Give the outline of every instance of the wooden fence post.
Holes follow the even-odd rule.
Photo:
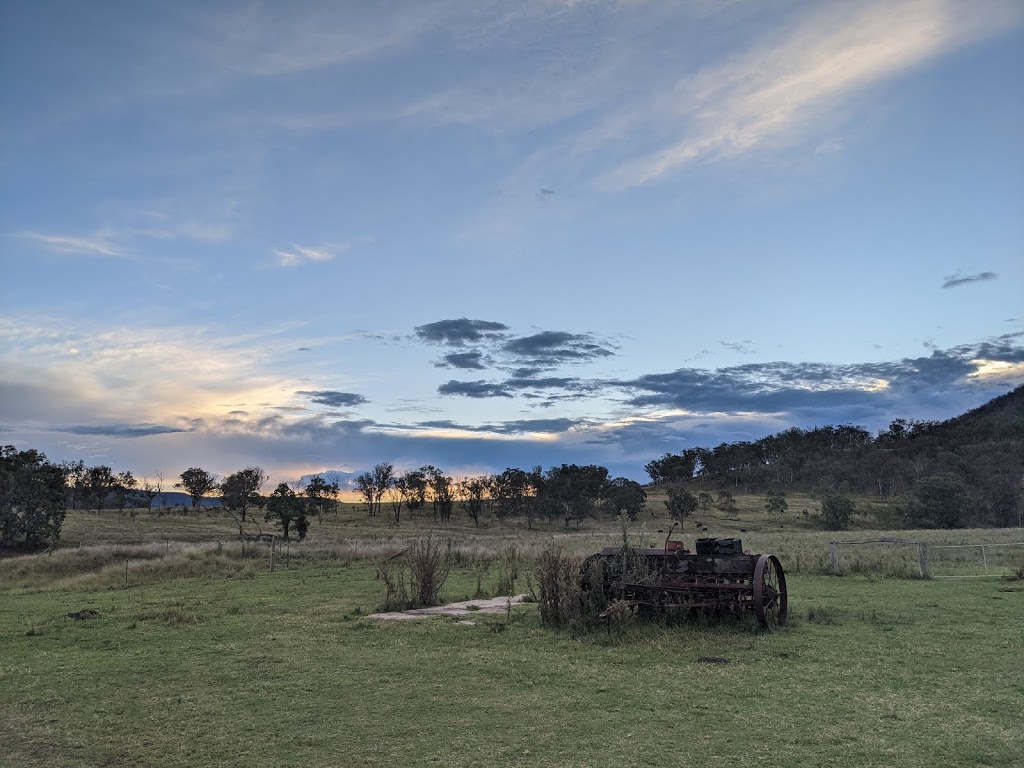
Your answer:
[[[835,541],[829,543],[829,558],[830,570],[832,574],[839,574],[839,543]]]
[[[928,555],[927,544],[924,542],[918,542],[919,558],[919,562],[920,574],[922,578],[930,578]]]

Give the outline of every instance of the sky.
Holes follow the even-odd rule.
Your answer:
[[[276,483],[327,470],[359,473],[384,460],[404,470],[430,463],[456,476],[574,462],[602,464],[618,475],[644,480],[643,464],[666,453],[825,424],[857,424],[876,431],[896,418],[945,420],[1024,383],[1024,5],[1017,0],[714,1],[218,2],[0,0],[0,442],[152,477],[198,466],[220,475],[259,464]]]

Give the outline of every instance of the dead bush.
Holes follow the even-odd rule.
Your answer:
[[[573,556],[565,554],[560,546],[552,545],[541,551],[536,572],[539,609],[542,623],[547,626],[565,626],[576,622],[580,619],[582,611],[580,576],[580,560]]]

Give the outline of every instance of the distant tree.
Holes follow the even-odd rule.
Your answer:
[[[143,478],[139,485],[138,497],[146,505],[147,511],[151,513],[154,500],[161,494],[163,478],[158,471],[156,480],[151,480],[147,478]]]
[[[374,503],[374,514],[379,514],[381,509],[383,499],[388,490],[393,486],[395,478],[393,465],[385,462],[375,465],[373,473]]]
[[[434,518],[446,522],[450,519],[455,497],[455,485],[452,478],[445,476],[441,470],[431,465],[427,465],[420,469],[426,479]]]
[[[610,481],[606,493],[608,503],[616,515],[625,513],[630,520],[636,520],[646,503],[647,495],[640,483],[629,479],[620,477]]]
[[[771,491],[765,494],[765,510],[769,516],[776,516],[788,510],[788,505],[784,493],[779,491]]]
[[[337,482],[328,482],[319,475],[314,475],[306,486],[304,492],[311,510],[316,512],[319,517],[331,510],[337,511],[338,496],[341,488]]]
[[[480,518],[485,508],[491,483],[490,478],[481,476],[468,478],[459,483],[459,493],[468,516],[474,521],[475,526],[479,526]]]
[[[0,448],[0,547],[20,547],[34,548],[45,545],[53,545],[58,542],[66,511],[68,498],[65,468],[48,462],[44,453],[33,450],[18,451],[12,444]]]
[[[495,513],[500,518],[518,516],[524,511],[527,499],[531,490],[530,474],[519,468],[508,468],[491,478],[491,496],[494,502]]]
[[[702,510],[707,511],[710,507],[713,502],[713,497],[708,493],[702,490],[698,495],[698,502]]]
[[[82,459],[75,462],[62,462],[60,466],[65,473],[69,499],[70,509],[77,510],[83,508],[90,502],[87,480],[87,469]]]
[[[123,514],[127,504],[131,501],[133,509],[132,518],[135,519],[134,508],[136,499],[135,492],[137,481],[134,477],[132,472],[126,470],[116,475],[112,489],[119,513]]]
[[[825,498],[822,504],[822,516],[825,527],[830,530],[846,530],[855,511],[855,503],[847,497],[839,495],[832,495]]]
[[[225,478],[220,485],[222,503],[227,510],[238,513],[240,517],[240,523],[245,523],[248,511],[260,502],[260,489],[269,480],[267,475],[259,466],[252,466],[234,473]]]
[[[945,473],[923,477],[914,490],[914,498],[910,505],[910,522],[917,526],[932,528],[956,528],[963,527],[970,510],[970,496],[967,486],[961,478],[951,473]]]
[[[373,473],[365,472],[356,477],[355,482],[357,492],[366,505],[367,513],[371,517],[374,513],[375,509],[374,504],[376,493]]]
[[[688,516],[692,514],[698,507],[698,499],[689,491],[683,488],[671,487],[667,490],[668,496],[664,503],[673,519],[679,521],[681,525]]]
[[[211,493],[218,487],[213,475],[200,468],[189,468],[180,475],[180,481],[174,487],[183,488],[189,494],[193,510],[198,511],[201,505],[203,497]]]
[[[543,488],[548,503],[560,510],[567,529],[570,521],[575,521],[577,529],[583,519],[592,515],[602,506],[608,479],[608,471],[605,467],[594,465],[579,466],[574,464],[568,465],[564,464],[557,467],[553,467],[545,474]]]
[[[286,540],[290,538],[290,527],[294,525],[300,541],[304,540],[308,530],[307,507],[306,500],[289,487],[288,483],[280,483],[268,499],[265,520],[270,521],[272,520],[282,528],[283,536]]]
[[[728,515],[734,515],[737,511],[737,507],[732,493],[727,490],[719,490],[717,493],[717,508]]]
[[[113,471],[109,466],[101,465],[86,469],[85,481],[89,496],[98,513],[102,512],[107,498],[115,486],[116,479]]]

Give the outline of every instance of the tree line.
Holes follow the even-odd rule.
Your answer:
[[[1020,524],[1024,507],[1024,386],[958,417],[942,422],[897,419],[875,435],[856,425],[823,426],[805,430],[793,428],[753,441],[741,441],[688,449],[650,461],[645,468],[654,484],[682,484],[708,490],[725,489],[746,493],[801,491],[827,496],[846,493],[866,495],[893,502],[903,513],[908,524],[917,527],[1008,526]]]
[[[646,500],[646,493],[638,482],[621,477],[613,478],[605,466],[565,464],[544,470],[539,465],[527,471],[520,468],[508,468],[500,473],[454,479],[432,465],[399,473],[391,463],[382,463],[355,478],[356,490],[369,516],[379,515],[384,510],[390,511],[397,525],[404,510],[412,514],[431,514],[436,521],[447,522],[455,509],[461,509],[478,527],[483,516],[491,515],[501,520],[515,518],[524,519],[531,530],[537,521],[563,521],[566,528],[574,522],[577,528],[583,519],[604,514],[614,515],[625,514],[635,520]]]

